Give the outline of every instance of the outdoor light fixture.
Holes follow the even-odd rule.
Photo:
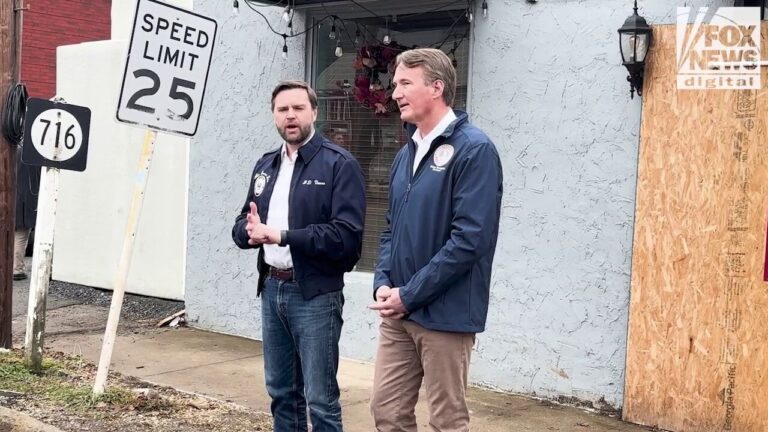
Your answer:
[[[646,56],[651,43],[651,29],[644,18],[637,13],[637,0],[634,0],[634,11],[633,15],[626,19],[623,25],[618,31],[620,38],[620,48],[623,64],[627,69],[629,73],[627,79],[630,84],[631,97],[633,98],[635,90],[642,97],[643,79]]]
[[[488,5],[486,0],[483,0],[483,2],[481,7],[482,11],[482,14],[484,18],[488,18]]]
[[[291,20],[291,8],[290,6],[286,6],[286,7],[284,10],[282,17],[285,22],[290,22]]]
[[[387,34],[384,36],[383,40],[383,44],[385,45],[389,45],[391,42],[391,37],[388,25],[388,18],[386,21],[386,30]]]
[[[343,56],[343,50],[342,48],[340,38],[338,41],[337,39],[337,44],[335,50],[335,55],[337,58]]]
[[[233,7],[232,12],[233,16],[237,16],[239,13],[239,4],[238,0],[234,0],[233,3]]]

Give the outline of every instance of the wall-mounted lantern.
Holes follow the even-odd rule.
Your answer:
[[[630,84],[631,97],[633,98],[635,90],[642,97],[643,80],[646,56],[651,43],[652,36],[650,27],[642,16],[638,15],[637,0],[634,1],[634,13],[625,21],[623,25],[618,31],[620,38],[620,49],[624,66],[628,69],[629,75],[627,78]]]

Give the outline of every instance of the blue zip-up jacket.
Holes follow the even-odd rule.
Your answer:
[[[360,165],[350,153],[329,141],[316,132],[311,140],[299,148],[289,193],[289,227],[285,242],[290,246],[295,278],[301,288],[303,296],[307,300],[321,294],[340,290],[344,287],[343,274],[352,270],[361,256],[361,251],[366,204],[364,179]],[[235,244],[242,249],[259,248],[257,266],[259,273],[257,293],[261,293],[268,272],[261,245],[248,245],[249,237],[245,229],[251,201],[255,202],[262,222],[266,223],[269,212],[269,203],[281,163],[281,148],[263,155],[255,165],[245,203],[233,226],[232,235]]]
[[[468,122],[466,113],[456,111],[457,118],[434,142],[413,175],[415,145],[411,138],[415,130],[414,125],[406,125],[408,142],[396,156],[391,169],[388,220],[388,228],[381,234],[380,253],[374,280],[374,291],[381,286],[399,287],[401,300],[410,314],[406,317],[426,328],[440,331],[477,333],[484,331],[488,309],[492,265],[498,234],[502,193],[502,169],[496,147],[483,132]]]

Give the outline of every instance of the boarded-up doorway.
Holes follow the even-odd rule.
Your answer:
[[[625,420],[675,431],[768,431],[768,283],[764,282],[766,229],[768,204],[768,132],[765,120],[768,113],[768,90],[742,91],[711,90],[676,91],[675,26],[654,27],[654,44],[647,67],[641,131],[624,410]],[[762,27],[764,58],[768,28]],[[762,86],[768,85],[768,75],[763,67]]]

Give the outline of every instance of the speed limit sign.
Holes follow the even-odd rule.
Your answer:
[[[25,129],[22,152],[22,162],[29,165],[54,167],[67,170],[84,171],[86,166],[91,113],[89,108],[80,106],[56,102],[43,99],[29,98],[25,118]]]
[[[170,133],[192,136],[196,133],[217,30],[216,20],[157,0],[138,0],[116,116],[119,121]]]

